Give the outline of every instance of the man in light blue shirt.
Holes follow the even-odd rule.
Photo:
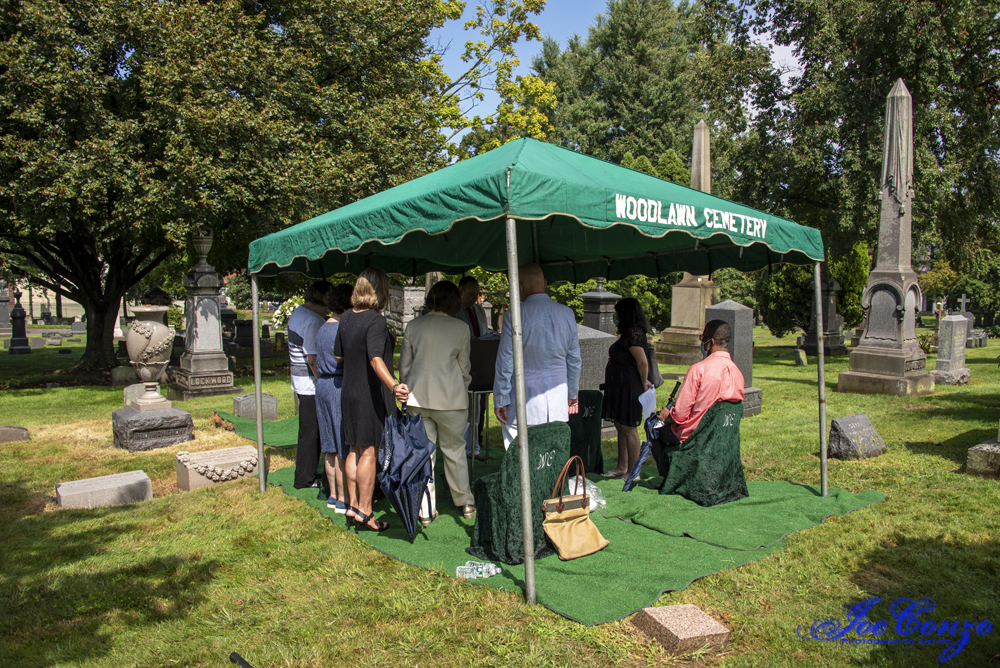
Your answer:
[[[530,262],[519,268],[525,384],[528,426],[555,421],[568,421],[570,413],[577,413],[579,381],[582,366],[575,315],[570,308],[552,301],[545,292],[546,280],[540,266]],[[495,414],[502,427],[506,449],[516,436],[516,413],[513,383],[513,354],[511,317],[509,309],[504,315],[502,332],[495,370],[494,395]]]

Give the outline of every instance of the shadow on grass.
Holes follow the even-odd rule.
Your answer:
[[[916,454],[931,454],[951,460],[960,466],[963,472],[968,456],[968,449],[986,441],[996,435],[995,431],[977,429],[964,432],[949,439],[940,442],[922,441],[907,442],[903,444],[912,452]],[[954,411],[948,411],[949,416]]]
[[[887,640],[913,640],[914,644],[868,645],[871,651],[850,664],[855,666],[915,665],[940,665],[942,653],[953,651],[957,647],[947,648],[961,638],[964,622],[972,622],[967,644],[953,656],[950,665],[973,666],[989,666],[998,649],[997,630],[1000,625],[1000,614],[996,594],[1000,580],[996,567],[1000,560],[1000,543],[995,538],[978,542],[966,542],[947,537],[909,538],[897,532],[868,554],[851,578],[871,598],[882,599],[872,606],[867,617],[874,622],[886,620],[886,628],[880,637]],[[892,612],[906,610],[911,601],[930,601],[919,605],[926,608],[919,615],[919,623],[910,622],[911,630],[905,624],[897,630],[897,618]],[[990,622],[991,631],[980,636],[976,629],[986,620]],[[934,621],[933,630],[921,636],[922,625]],[[938,634],[941,623],[947,621],[949,626],[943,635]],[[836,610],[829,610],[843,622],[848,620]],[[921,638],[935,642],[918,644]],[[848,637],[857,638],[852,632]]]
[[[213,580],[217,562],[168,553],[156,558],[129,558],[115,543],[120,536],[143,532],[136,522],[127,519],[132,509],[127,506],[107,509],[45,513],[5,523],[5,540],[0,549],[3,568],[0,584],[0,665],[30,668],[97,659],[117,649],[112,641],[122,628],[154,627],[160,622],[184,618],[192,608],[206,599],[204,588]]]

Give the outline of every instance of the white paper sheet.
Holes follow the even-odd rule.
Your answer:
[[[640,395],[639,400],[642,407],[642,416],[644,421],[657,407],[656,404],[656,389],[649,389]]]

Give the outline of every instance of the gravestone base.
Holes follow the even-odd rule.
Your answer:
[[[671,654],[689,654],[704,648],[718,650],[724,649],[729,637],[729,630],[692,603],[677,605],[642,609],[630,620],[636,628],[657,641]]]
[[[743,402],[744,409],[743,418],[755,416],[760,414],[762,409],[762,390],[755,387],[745,388],[745,394]]]
[[[178,452],[175,459],[178,488],[183,491],[190,491],[250,476],[255,470],[258,464],[256,447],[251,446],[241,446],[237,447],[193,453]]]
[[[190,413],[173,407],[166,409],[141,411],[129,406],[112,412],[112,424],[115,447],[122,448],[132,452],[151,450],[193,440],[193,423]]]
[[[902,377],[886,376],[877,374],[847,371],[840,373],[838,379],[838,392],[865,394],[882,394],[894,396],[925,396],[934,392],[934,377],[928,373]]]
[[[228,370],[228,360],[225,370],[214,370],[210,372],[193,372],[183,368],[178,368],[173,371],[172,378],[172,384],[168,391],[168,399],[184,401],[197,398],[238,394],[243,393],[243,389],[233,385],[233,373]]]
[[[828,455],[833,458],[844,459],[860,459],[876,457],[886,452],[886,444],[865,414],[860,414],[832,419],[828,442]]]
[[[660,339],[653,343],[659,363],[683,365],[692,365],[704,359],[701,349],[701,331],[688,328],[673,327],[664,329],[661,333]]]
[[[935,384],[948,385],[966,385],[970,382],[971,376],[971,370],[967,368],[963,368],[951,371],[947,371],[935,370],[930,373],[934,379]]]
[[[1000,446],[995,438],[968,449],[967,474],[1000,480]]]
[[[153,498],[151,482],[147,475],[141,470],[55,484],[57,503],[62,508],[80,508],[84,509],[122,505]]]
[[[824,355],[827,357],[832,357],[848,355],[850,351],[848,350],[845,337],[835,333],[834,334],[826,333],[824,336]],[[807,356],[817,356],[817,347],[815,337],[807,335],[797,338],[797,345],[806,352]]]

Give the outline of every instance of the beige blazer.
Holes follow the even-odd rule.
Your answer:
[[[467,410],[468,404],[467,390],[471,380],[470,341],[469,326],[462,321],[440,312],[432,312],[414,319],[407,324],[401,348],[400,363],[400,379],[410,389],[409,406],[438,410]]]

